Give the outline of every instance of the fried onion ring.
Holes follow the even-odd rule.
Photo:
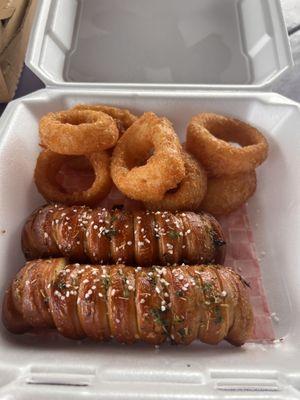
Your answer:
[[[105,105],[97,104],[79,104],[72,108],[75,110],[87,110],[100,111],[109,115],[114,119],[116,123],[119,130],[120,136],[136,121],[138,117],[131,113],[129,110]]]
[[[161,201],[144,203],[147,209],[154,210],[182,211],[184,210],[195,211],[199,210],[202,201],[207,191],[207,175],[204,169],[192,156],[185,152],[183,152],[184,162],[186,174],[182,181],[179,183],[177,188],[166,192],[162,200]]]
[[[54,113],[50,113],[41,118],[39,128],[41,141],[42,145],[59,154],[74,155],[82,155],[101,151],[113,147],[116,143],[119,137],[119,132],[114,119],[107,114],[99,111],[85,110],[69,110]]]
[[[231,176],[216,177],[208,179],[207,193],[202,202],[200,209],[215,216],[226,215],[234,211],[247,201],[247,199],[253,195],[256,189],[256,174],[254,170],[249,172]]]
[[[164,195],[168,190],[176,187],[180,181],[181,182],[185,175],[184,161],[182,154],[182,149],[177,136],[169,120],[157,117],[154,113],[148,112],[144,114],[132,125],[128,129],[119,140],[113,152],[111,167],[111,174],[114,182],[118,189],[130,198],[137,200],[148,201],[157,201],[162,200]]]
[[[266,159],[268,152],[268,144],[264,136],[255,128],[239,120],[211,113],[204,113],[196,115],[192,118],[187,128],[186,149],[196,157],[206,170],[209,176],[216,176],[231,175],[250,171],[256,168]],[[238,143],[241,147],[237,147],[228,142]]]
[[[109,192],[112,186],[112,181],[110,175],[110,156],[105,152],[93,153],[85,156],[94,169],[95,177],[94,181],[90,187],[85,190],[69,193],[60,186],[57,181],[57,175],[64,164],[74,157],[55,153],[48,149],[41,152],[37,160],[34,176],[35,182],[39,192],[41,193],[46,200],[69,205],[76,205],[80,204],[91,205],[95,205],[105,197]]]

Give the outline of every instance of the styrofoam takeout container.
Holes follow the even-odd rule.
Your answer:
[[[241,87],[256,87],[267,84],[291,65],[280,7],[278,0],[220,0],[147,2],[143,1],[88,1],[80,2],[65,0],[53,1],[43,0],[39,10],[27,59],[28,64],[47,84],[47,88],[10,103],[0,121],[0,291],[1,299],[9,281],[24,262],[20,247],[20,232],[25,219],[43,200],[38,193],[33,182],[33,172],[39,148],[38,123],[41,116],[50,111],[65,109],[77,103],[105,103],[128,108],[137,114],[150,110],[170,118],[183,141],[188,120],[199,111],[209,111],[232,115],[256,126],[264,132],[270,144],[270,155],[263,167],[258,169],[258,190],[249,202],[248,210],[257,250],[266,253],[260,264],[270,309],[279,317],[274,327],[277,340],[272,344],[248,344],[239,349],[224,343],[216,347],[195,343],[188,347],[164,345],[158,349],[145,345],[124,346],[113,343],[74,342],[53,334],[43,337],[28,335],[15,336],[8,333],[0,322],[0,399],[59,399],[63,398],[112,399],[300,399],[300,293],[298,288],[300,279],[300,256],[297,250],[300,239],[300,188],[299,183],[300,105],[276,94],[232,90]],[[239,69],[229,61],[227,74],[209,76],[205,70],[185,74],[187,64],[181,64],[182,80],[174,76],[173,83],[166,84],[161,71],[156,75],[142,75],[142,69],[130,83],[125,78],[116,84],[110,84],[110,77],[104,78],[106,48],[105,35],[110,35],[109,28],[114,24],[123,31],[128,41],[135,28],[136,15],[141,16],[143,23],[136,34],[143,41],[152,39],[152,31],[156,42],[147,44],[144,51],[151,55],[143,64],[155,68],[150,62],[155,53],[152,44],[158,46],[158,31],[163,39],[162,29],[166,25],[172,34],[172,19],[177,17],[177,25],[184,40],[184,46],[178,50],[182,58],[186,46],[195,46],[196,30],[210,32],[212,23],[215,30],[215,53],[218,49],[218,40],[231,49],[232,59],[240,61]],[[254,49],[254,35],[262,30],[264,26],[266,30],[257,42],[256,49],[264,53],[265,46],[269,49],[258,64],[246,54],[245,44]],[[163,16],[158,21],[154,18],[152,29],[146,24],[149,13],[157,16],[161,8]],[[122,71],[121,65],[111,65],[112,83]],[[128,68],[130,60],[125,48],[118,61]],[[219,89],[219,82],[229,91],[206,91],[201,84],[210,82],[210,89]],[[246,64],[259,73],[245,75]],[[91,45],[89,57],[85,54],[85,38]],[[264,70],[269,59],[273,69],[272,75]],[[201,58],[206,56],[205,47],[200,47]],[[87,82],[93,74],[98,83]],[[97,43],[102,33],[105,39],[102,44]],[[142,79],[148,84],[135,85]],[[169,46],[176,46],[175,38]],[[267,58],[276,51],[276,57]]]

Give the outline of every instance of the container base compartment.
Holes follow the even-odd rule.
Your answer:
[[[300,239],[300,188],[299,184],[300,116],[300,106],[276,94],[227,93],[213,92],[168,92],[138,91],[126,94],[117,90],[45,89],[13,102],[8,107],[1,121],[0,155],[0,186],[2,190],[0,200],[0,296],[2,301],[4,291],[10,280],[24,263],[20,242],[20,232],[26,217],[36,208],[45,202],[38,193],[33,181],[33,173],[37,155],[39,151],[38,121],[45,113],[69,108],[78,103],[100,103],[127,108],[138,115],[146,111],[152,111],[171,120],[181,140],[185,140],[186,126],[191,117],[200,112],[210,111],[236,117],[256,126],[265,134],[270,146],[269,156],[265,164],[258,169],[258,189],[247,205],[247,220],[243,228],[251,231],[262,277],[262,281],[273,322],[274,340],[247,344],[239,349],[224,343],[215,347],[197,343],[187,346],[171,346],[168,342],[158,348],[141,344],[126,346],[113,343],[94,343],[88,340],[73,342],[51,332],[41,336],[30,334],[16,336],[9,334],[0,323],[0,396],[10,395],[24,399],[37,395],[43,398],[61,398],[62,394],[75,398],[81,395],[106,399],[123,398],[171,399],[176,398],[194,399],[219,398],[242,398],[250,393],[255,398],[258,393],[268,396],[276,394],[277,398],[299,398],[300,380],[299,370],[300,344],[300,325],[297,317],[300,311],[300,296],[297,283],[300,279],[300,257],[297,250]],[[247,270],[241,258],[242,271],[237,270],[246,276]],[[244,210],[238,210],[236,218],[245,217]],[[227,262],[236,262],[235,257],[231,253]]]

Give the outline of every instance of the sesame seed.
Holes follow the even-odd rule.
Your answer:
[[[161,307],[161,311],[165,311],[166,309],[166,308],[163,304]]]
[[[114,289],[112,289],[111,294],[113,297],[115,294],[116,290]]]
[[[160,290],[156,285],[155,290],[159,295],[160,291]]]
[[[140,301],[141,304],[145,303],[145,299],[143,297]]]

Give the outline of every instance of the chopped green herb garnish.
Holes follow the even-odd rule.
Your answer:
[[[174,315],[173,320],[175,323],[180,323],[184,322],[184,317],[181,317],[177,315]]]
[[[106,291],[108,290],[110,283],[110,278],[107,276],[106,276],[102,278],[103,285]]]
[[[223,317],[220,315],[218,315],[215,319],[215,323],[218,324],[222,322],[223,321]]]
[[[177,290],[175,293],[177,297],[183,297],[184,296],[184,292],[181,290]]]
[[[116,230],[112,228],[108,229],[107,229],[102,232],[103,235],[108,237],[110,238],[117,235],[117,230]]]
[[[167,233],[170,238],[174,239],[178,239],[180,236],[179,232],[174,230],[172,230]]]
[[[206,283],[203,283],[202,287],[205,294],[209,294],[213,288],[212,283],[208,282],[204,282]]]
[[[220,306],[216,306],[214,310],[215,314],[215,318],[214,320],[215,324],[220,324],[223,320],[223,318]]]
[[[59,290],[64,290],[66,287],[66,283],[64,282],[59,282],[58,287]]]
[[[150,311],[150,313],[153,317],[154,318],[154,322],[160,324],[162,327],[165,333],[168,334],[168,330],[167,328],[168,324],[167,321],[163,320],[161,310],[156,308],[152,308]]]
[[[149,276],[148,274],[147,276],[148,280],[153,287],[157,286],[156,285],[156,279],[155,275]]]

